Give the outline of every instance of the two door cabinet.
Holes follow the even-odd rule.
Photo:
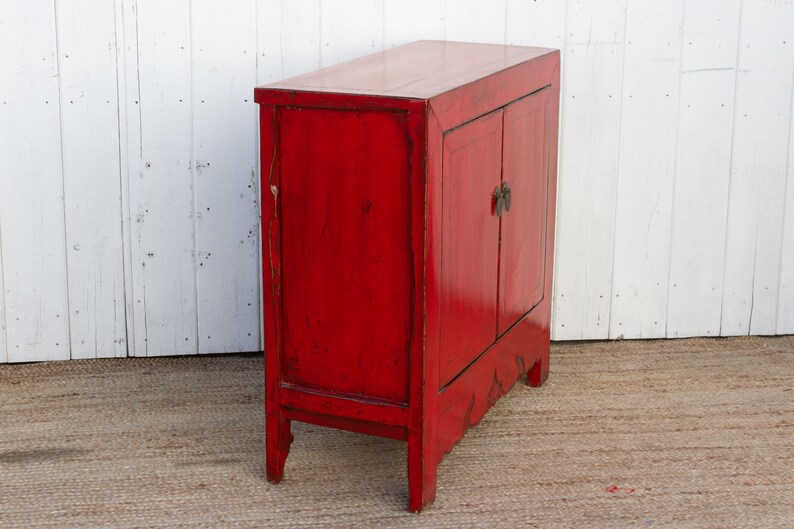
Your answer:
[[[547,378],[555,206],[559,94],[559,51],[537,48],[423,40],[254,90],[260,107],[264,301],[265,305],[266,459],[268,480],[280,482],[292,437],[289,424],[294,420],[407,441],[408,447],[409,510],[418,511],[434,500],[438,462],[522,375],[530,386],[538,386]]]

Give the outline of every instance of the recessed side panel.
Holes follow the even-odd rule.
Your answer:
[[[549,99],[550,89],[546,88],[507,106],[504,113],[503,192],[509,195],[510,208],[502,215],[499,293],[499,334],[503,333],[542,299],[544,294],[548,172],[549,132]]]
[[[444,386],[495,341],[497,308],[497,282],[499,242],[499,220],[494,209],[494,193],[500,182],[502,126],[502,111],[498,110],[446,133],[443,141],[442,190],[440,337],[440,386]]]
[[[282,382],[332,392],[378,398],[401,403],[407,402],[409,353],[412,328],[412,257],[410,249],[410,157],[406,113],[291,107],[279,109],[278,133],[281,185],[278,191],[281,220],[283,331]]]

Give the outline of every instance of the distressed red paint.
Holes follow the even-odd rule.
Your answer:
[[[290,421],[295,420],[407,441],[408,449],[409,509],[417,512],[434,500],[438,462],[524,374],[530,386],[539,386],[548,376],[550,303],[554,234],[559,86],[559,53],[554,50],[510,46],[422,41],[256,89],[261,121],[263,268],[266,352],[266,464],[268,480],[280,482],[291,440]]]

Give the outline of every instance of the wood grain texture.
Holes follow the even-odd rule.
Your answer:
[[[545,258],[550,139],[550,87],[540,91],[507,106],[504,112],[504,129],[502,151],[502,191],[510,190],[511,208],[503,213],[500,221],[499,280],[497,334],[501,335],[544,298],[545,274]]]
[[[320,66],[324,67],[333,65],[383,48],[383,0],[336,0],[332,2],[320,2]]]
[[[563,148],[575,149],[576,154],[566,155],[564,151],[560,158],[560,196],[557,219],[558,225],[553,312],[554,338],[559,340],[576,339],[606,339],[609,333],[615,224],[616,190],[618,173],[622,96],[623,44],[566,44],[565,77],[563,92],[561,143]]]
[[[121,199],[122,260],[123,264],[126,331],[126,356],[140,354],[139,344],[136,344],[135,320],[136,316],[136,305],[134,284],[132,240],[134,217],[131,213],[131,175],[139,175],[141,170],[141,132],[142,118],[140,110],[140,86],[138,80],[138,53],[137,10],[136,5],[125,0],[114,0],[116,26],[117,88],[117,96],[119,112],[119,155]],[[139,321],[142,326],[146,321]]]
[[[5,301],[4,274],[2,252],[2,219],[0,216],[0,363],[4,363],[8,361],[6,342],[6,320]]]
[[[462,439],[467,430],[479,423],[489,409],[503,396],[508,393],[519,379],[530,374],[527,382],[534,386],[540,386],[548,374],[548,351],[544,351],[537,342],[537,330],[534,314],[520,321],[505,337],[499,341],[447,388],[443,390],[439,397],[439,409],[442,410],[438,420],[438,442],[437,455],[439,462]]]
[[[194,98],[191,80],[191,52],[191,34],[188,1],[163,3],[152,0],[137,0],[139,101],[133,103],[140,107],[140,151],[134,154],[140,159],[135,172],[130,173],[130,212],[132,224],[131,241],[136,355],[195,354],[198,350],[198,325],[195,246],[195,164],[193,148],[193,107],[201,103]],[[161,74],[168,70],[167,78]]]
[[[721,334],[726,335],[755,334],[774,334],[777,317],[784,201],[790,125],[794,54],[794,37],[791,29],[794,24],[794,5],[787,3],[772,3],[754,0],[745,0],[742,7],[736,87],[735,119],[732,146],[730,192],[728,210]]]
[[[555,0],[542,0],[529,2],[522,0],[507,0],[505,12],[505,44],[517,45],[538,46],[561,49],[565,46],[566,26],[566,3]]]
[[[445,27],[445,5],[441,2],[428,2],[424,0],[384,0],[383,27],[383,48],[385,49],[419,40],[431,39],[436,40],[443,40]]]
[[[61,127],[66,132],[62,137],[67,265],[71,358],[93,358],[99,356],[127,356],[122,234],[119,114],[117,93],[116,22],[113,3],[96,6],[70,1],[58,1],[57,6],[57,30],[60,67]]]
[[[299,410],[314,414],[377,424],[404,428],[408,421],[409,409],[404,405],[395,405],[354,398],[348,395],[342,395],[326,392],[315,392],[299,386],[293,387],[288,384],[282,384],[281,393],[281,402],[283,407],[293,411]]]
[[[411,372],[411,397],[422,405],[413,407],[409,433],[408,454],[409,508],[419,509],[434,499],[437,482],[438,438],[438,422],[430,419],[440,414],[438,391],[426,391],[425,381],[439,381],[441,371],[440,340],[427,340],[412,357]],[[425,222],[426,239],[423,271],[425,316],[424,333],[429,336],[440,336],[441,314],[440,310],[442,295],[441,277],[442,271],[442,239],[443,193],[442,184],[444,149],[444,131],[433,106],[429,106],[423,113],[426,132],[426,164],[423,172],[426,179]],[[414,494],[409,493],[411,486],[415,490]],[[410,505],[412,496],[416,505]]]
[[[505,43],[506,0],[492,0],[488,2],[483,2],[476,0],[445,1],[445,27],[444,40],[459,41],[494,43]]]
[[[622,93],[622,116],[616,202],[615,234],[609,338],[632,336],[640,338],[664,337],[666,332],[667,286],[669,273],[669,251],[678,110],[683,0],[661,4],[651,0],[644,0],[628,4],[627,12]]]
[[[287,3],[286,8],[282,7],[281,42],[281,55],[283,63],[283,77],[289,77],[311,71],[320,67],[321,53],[321,0],[301,0],[297,2],[281,0],[283,4]]]
[[[498,110],[445,134],[443,142],[442,207],[441,230],[441,285],[439,346],[441,367],[438,388],[444,386],[494,341],[496,332],[494,325],[497,319],[497,290],[500,254],[499,243],[499,219],[494,210],[494,190],[501,185],[502,135],[503,112]]]
[[[666,331],[668,338],[702,335],[715,336],[720,334],[720,324],[730,172],[730,159],[734,113],[735,64],[738,45],[740,2],[712,1],[685,4],[682,49],[678,130],[675,163]]]
[[[566,2],[567,7],[565,25],[565,43],[593,46],[604,44],[623,44],[626,30],[626,11],[630,0],[614,0],[607,2],[596,0],[576,0]]]
[[[2,229],[6,348],[9,362],[69,359],[69,320],[61,148],[59,73],[55,12],[52,3],[4,2],[0,8],[0,61],[5,72],[0,78],[0,221]]]
[[[553,54],[554,50],[542,48],[515,46],[507,48],[497,45],[474,45],[464,42],[432,41],[417,41],[395,49],[390,48],[381,53],[373,53],[338,66],[331,66],[289,79],[270,84],[269,88],[274,89],[313,92],[345,93],[402,98],[427,99],[462,87],[477,80],[534,58]]]
[[[256,4],[256,20],[257,30],[256,34],[257,46],[256,56],[257,80],[258,85],[274,82],[284,77],[284,62],[281,55],[284,51],[282,25],[281,20],[283,19],[282,0],[262,0]]]
[[[256,41],[257,86],[314,70],[320,67],[320,40],[321,30],[320,23],[321,17],[320,0],[265,0],[253,3],[256,12],[254,29]]]
[[[291,441],[290,424],[281,407],[279,386],[281,381],[280,366],[284,343],[282,330],[283,320],[281,316],[282,293],[281,288],[281,236],[279,206],[280,173],[277,153],[277,111],[273,105],[260,105],[260,138],[261,183],[262,231],[262,280],[265,342],[267,346],[265,357],[265,424],[267,460],[266,465],[267,480],[278,483],[282,479],[284,466]]]
[[[278,159],[280,176],[279,201],[281,229],[281,258],[285,264],[282,275],[284,321],[283,354],[279,368],[284,381],[305,386],[408,403],[408,354],[413,326],[410,229],[410,176],[406,113],[326,110],[298,107],[279,109]]]
[[[259,254],[259,199],[254,158],[256,154],[256,114],[250,88],[256,81],[256,34],[254,2],[238,3],[236,10],[212,0],[194,0],[191,4],[191,81],[193,101],[192,120],[192,153],[194,161],[196,280],[198,332],[198,352],[207,353],[258,350],[260,341],[259,320],[259,275],[251,263],[257,262]]]
[[[626,2],[618,0],[607,3],[590,0],[566,2],[561,61],[563,66],[560,169],[561,200],[558,206],[558,250],[555,255],[554,317],[553,338],[558,339],[598,339],[608,337],[614,244],[616,195],[622,103],[622,91]],[[566,146],[574,151],[566,155]]]
[[[777,312],[776,334],[794,334],[794,287],[794,118],[790,122],[787,162],[786,188],[782,245],[780,271],[780,283]],[[790,108],[794,110],[794,91],[792,91],[792,99]],[[791,71],[794,79],[794,64]]]

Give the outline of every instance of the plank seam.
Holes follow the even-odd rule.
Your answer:
[[[139,22],[137,0],[134,0],[135,23],[136,41],[136,75],[138,98],[138,109],[139,129],[138,127],[139,139],[138,145],[139,147],[139,158],[142,163],[143,157],[143,137],[142,114],[143,101],[140,99],[141,89],[140,60],[140,45]]]
[[[255,167],[255,185],[257,200],[257,219],[258,223],[257,238],[257,273],[259,329],[259,350],[264,354],[265,349],[264,294],[262,287],[263,283],[263,260],[262,256],[263,246],[262,211],[261,166],[260,162],[261,150],[260,120],[259,113],[261,108],[256,104],[257,117],[255,121],[255,134],[257,139],[255,149],[256,154]],[[256,18],[255,31],[255,44],[256,48],[255,75],[257,83],[264,78],[260,71],[260,53],[261,49],[260,36],[260,2],[255,1],[255,14]],[[283,40],[283,30],[280,34]]]
[[[611,264],[612,270],[610,284],[609,311],[607,325],[607,338],[611,340],[614,336],[612,326],[612,317],[616,303],[614,302],[615,296],[614,290],[615,278],[615,253],[616,243],[617,215],[619,204],[618,200],[619,196],[621,167],[622,143],[622,126],[623,110],[625,98],[625,71],[627,51],[627,32],[629,16],[629,5],[627,2],[624,14],[623,49],[621,72],[621,87],[620,91],[621,97],[618,122],[617,174],[615,180],[614,202],[615,206],[613,216],[612,253]]]
[[[508,15],[508,4],[507,0],[506,0],[504,4],[504,13],[503,20],[504,18],[503,27],[503,33],[502,44],[507,44],[508,39],[507,38],[507,31],[508,23],[507,25]],[[567,0],[566,1],[566,8],[567,6]],[[567,15],[567,10],[566,13]]]
[[[136,45],[136,50],[135,54],[136,64],[135,68],[137,91],[137,100],[139,103],[137,108],[139,125],[138,128],[138,146],[139,148],[138,171],[143,160],[143,137],[142,114],[143,102],[140,97],[141,92],[140,52],[139,13],[137,0],[133,0],[134,2]],[[146,310],[145,285],[145,272],[141,272],[141,277],[144,302],[144,356],[148,356],[148,318]],[[131,244],[130,252],[131,268],[132,266],[132,246]],[[140,230],[138,233],[138,246],[140,250]],[[131,288],[134,288],[134,274],[132,274],[132,283]],[[135,311],[131,319],[135,320]],[[130,208],[130,225],[132,217]],[[130,237],[132,240],[132,231],[130,231]]]
[[[131,316],[132,312],[129,304],[132,298],[131,291],[132,286],[130,245],[128,241],[129,236],[129,192],[127,183],[129,178],[127,135],[126,78],[125,72],[126,68],[125,51],[126,38],[124,32],[124,0],[114,0],[116,69],[117,111],[119,173],[119,202],[121,219],[120,228],[123,288],[124,326],[124,355],[115,352],[115,356],[130,356],[130,339],[134,334],[131,330],[132,325]]]
[[[723,323],[724,325],[725,297],[727,291],[725,287],[725,279],[728,265],[727,258],[727,247],[730,223],[731,197],[733,174],[733,158],[735,147],[736,117],[738,108],[736,97],[739,81],[739,67],[740,53],[742,41],[742,16],[744,8],[744,1],[740,0],[737,33],[737,43],[735,65],[733,99],[733,110],[731,124],[731,147],[729,161],[729,170],[725,226],[725,234],[723,248],[723,272],[721,282],[722,294],[721,298],[720,315],[719,335],[724,336]]]
[[[670,300],[670,293],[674,232],[675,222],[672,215],[675,213],[676,197],[676,191],[678,176],[679,135],[681,124],[680,118],[682,109],[682,103],[681,90],[683,75],[684,35],[686,8],[686,0],[682,1],[682,12],[680,29],[678,87],[676,96],[678,99],[677,103],[676,120],[674,142],[673,173],[671,195],[671,205],[670,230],[668,242],[668,254],[667,256],[668,268],[665,305],[665,331],[664,336],[670,338],[669,322]]]
[[[753,259],[752,280],[751,288],[750,311],[747,327],[747,335],[750,335],[752,324],[754,309],[754,301],[756,278],[756,271],[758,251],[758,212],[760,200],[757,200],[756,207],[755,236],[754,234],[755,246]],[[756,185],[760,187],[760,184]]]
[[[133,260],[133,250],[134,246],[133,235],[132,211],[130,204],[132,197],[132,192],[130,186],[130,149],[127,148],[127,164],[128,168],[127,175],[127,211],[129,246],[129,255],[130,291],[133,295],[130,301],[132,309],[130,320],[131,324],[128,332],[132,333],[133,348],[128,350],[133,356],[138,356],[137,339],[135,332],[136,311],[134,307],[136,287]],[[138,147],[137,170],[140,175],[140,168],[143,158],[143,139],[142,116],[143,101],[141,99],[140,46],[138,9],[137,0],[129,0],[133,3],[131,8],[134,14],[135,48],[135,85],[137,89],[136,97],[138,118]],[[148,323],[146,313],[145,282],[145,270],[140,273],[144,311],[143,324],[143,356],[148,356]],[[140,228],[138,228],[138,247],[140,250]],[[128,97],[125,101],[125,109],[129,103]],[[126,124],[129,128],[129,119]],[[129,134],[126,138],[129,142]]]
[[[323,4],[322,0],[318,0],[320,4],[317,9],[318,13],[317,30],[318,35],[317,44],[317,63],[321,69],[323,66]],[[284,79],[284,26],[283,23],[279,29],[279,39],[281,39],[281,78]],[[284,0],[281,0],[281,16],[283,21],[284,13]]]
[[[568,20],[568,0],[564,3],[565,14],[563,24],[563,37],[560,43],[560,75],[559,88],[560,110],[557,140],[558,144],[557,163],[557,188],[555,210],[555,225],[554,244],[557,245],[562,228],[560,209],[561,194],[559,191],[563,165],[562,161],[565,148],[564,137],[566,106],[562,103],[565,95],[565,69]],[[557,268],[557,261],[558,251],[554,251],[552,257],[552,290],[549,294],[552,298],[549,323],[552,339],[556,339],[556,323],[558,312],[555,300],[558,289],[559,274],[555,272]],[[508,7],[506,3],[505,10],[505,43],[507,43],[507,29]]]
[[[386,1],[382,1],[381,4],[382,7],[381,12],[381,44],[380,48],[382,52],[385,49],[386,41],[385,37],[386,35]]]
[[[63,223],[63,242],[66,288],[66,311],[65,318],[67,325],[67,341],[66,345],[69,360],[72,356],[71,351],[71,313],[69,271],[69,258],[67,232],[66,203],[64,162],[63,135],[63,104],[61,80],[61,67],[57,0],[53,0],[54,29],[55,34],[56,73],[58,89],[58,108],[59,130],[60,159],[61,173],[61,199]],[[52,359],[48,352],[48,359]]]
[[[262,284],[262,257],[261,203],[261,171],[260,167],[261,147],[259,105],[255,104],[257,116],[255,120],[255,129],[254,133],[256,138],[255,153],[255,190],[258,203],[257,214],[258,225],[257,236],[257,263],[258,309],[258,337],[259,351],[264,353],[264,318]],[[260,43],[260,10],[258,1],[254,1],[254,14],[255,18],[254,31],[255,60],[254,65],[254,78],[257,85],[260,81],[260,57],[262,49]]]
[[[791,178],[791,158],[792,132],[794,128],[791,123],[794,119],[794,89],[792,89],[792,95],[790,99],[789,112],[789,127],[787,144],[789,147],[786,154],[785,175],[783,194],[784,199],[782,225],[780,244],[781,249],[779,261],[778,280],[778,294],[777,298],[774,331],[777,335],[780,331],[779,326],[780,322],[781,306],[781,302],[784,278],[783,273],[783,265],[785,253],[784,248],[786,237],[786,229],[789,212],[787,207],[788,197],[788,190]],[[794,87],[794,61],[792,61],[792,87]]]
[[[448,14],[449,16],[448,9],[448,0],[444,0],[444,7],[443,5],[444,13],[444,21],[443,30],[442,37],[443,35],[443,40],[447,40],[447,32]]]
[[[6,363],[8,360],[8,323],[8,314],[5,295],[5,274],[3,258],[2,227],[2,218],[0,218],[0,303],[3,309],[2,314],[3,318],[2,322],[2,348],[0,348],[0,363]]]
[[[279,16],[280,20],[279,35],[279,47],[281,70],[279,80],[284,78],[284,23],[284,0],[280,0]],[[321,42],[319,45],[321,50]]]
[[[201,350],[200,343],[201,338],[200,325],[201,320],[200,315],[198,268],[199,259],[198,248],[198,217],[197,194],[197,165],[195,143],[195,89],[193,59],[194,32],[192,0],[188,0],[187,4],[188,16],[188,52],[190,88],[190,164],[192,187],[193,258],[193,268],[194,302],[196,319],[195,334],[196,338],[195,345],[195,354],[199,354]]]

